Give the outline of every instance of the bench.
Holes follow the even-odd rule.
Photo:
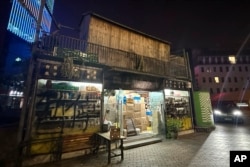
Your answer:
[[[93,138],[93,134],[80,134],[76,135],[71,135],[63,136],[62,141],[62,153],[67,153],[76,151],[80,151],[86,149],[93,149],[95,145],[95,140]]]

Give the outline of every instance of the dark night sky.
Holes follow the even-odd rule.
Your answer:
[[[250,2],[246,1],[237,1],[233,2],[218,0],[205,0],[203,1],[193,0],[129,0],[55,0],[54,16],[59,24],[77,28],[81,18],[81,14],[86,12],[91,11],[124,25],[145,33],[170,42],[172,43],[172,48],[178,49],[187,48],[209,48],[238,49],[243,46],[246,48],[250,48],[250,39],[247,41],[250,30]],[[65,29],[60,32],[64,33]],[[248,42],[244,45],[244,41]]]

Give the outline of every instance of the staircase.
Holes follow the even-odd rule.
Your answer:
[[[129,149],[143,146],[156,143],[161,142],[162,142],[162,138],[158,137],[157,138],[154,134],[150,133],[141,133],[135,136],[133,136],[127,137],[124,141],[124,145],[123,143],[124,149],[125,150]]]

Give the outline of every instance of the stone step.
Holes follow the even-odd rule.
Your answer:
[[[125,139],[124,138],[124,143],[128,143],[142,140],[147,139],[149,139],[155,137],[155,135],[151,133],[144,133],[146,134],[141,134],[134,136],[130,136]]]
[[[144,139],[133,141],[128,142],[123,144],[125,150],[128,149],[139,147],[147,145],[156,143],[161,142],[162,142],[162,139],[157,137],[153,137],[145,139]]]

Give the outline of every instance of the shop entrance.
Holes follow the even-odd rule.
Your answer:
[[[164,97],[162,91],[156,92],[143,91],[133,90],[104,90],[104,116],[103,120],[105,125],[106,124],[114,125],[120,128],[122,135],[129,137],[136,136],[144,134],[149,134],[156,135],[160,134],[164,131],[163,128],[165,127],[163,123],[164,122],[163,117],[164,119],[163,111]]]

